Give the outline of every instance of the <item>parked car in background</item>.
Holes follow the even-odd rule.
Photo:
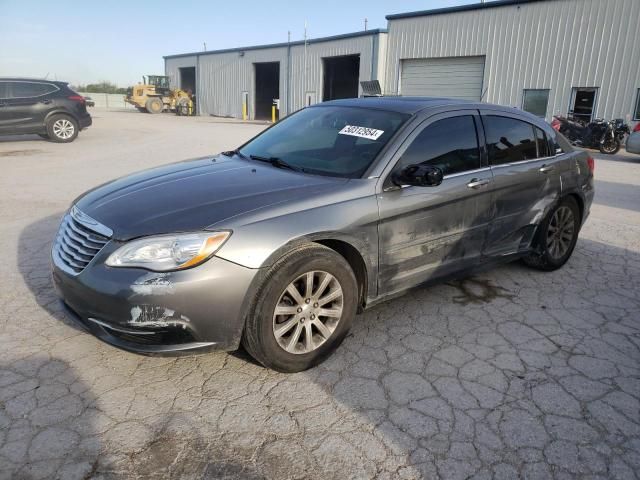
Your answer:
[[[149,354],[217,349],[234,350],[242,343],[250,354],[267,367],[286,372],[301,371],[322,362],[346,337],[356,312],[422,284],[466,273],[488,264],[520,259],[533,268],[549,271],[562,267],[571,255],[594,196],[594,161],[585,151],[575,151],[564,138],[538,117],[512,108],[458,100],[398,97],[339,100],[317,104],[292,114],[237,149],[186,162],[168,165],[115,180],[79,197],[64,216],[52,248],[53,282],[72,316],[102,340],[128,350]]]
[[[636,124],[636,125],[633,131],[629,136],[626,143],[626,148],[627,152],[636,154],[640,154],[640,122]]]
[[[89,127],[92,123],[92,119],[86,108],[86,101],[83,97],[69,88],[68,83],[64,82],[21,78],[6,78],[0,77],[0,135],[31,134],[37,134],[43,138],[62,143],[67,143],[75,140],[80,130]]]
[[[84,97],[87,107],[95,107],[95,103],[91,97],[87,96]]]

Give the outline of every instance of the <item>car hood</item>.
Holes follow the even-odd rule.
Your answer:
[[[345,183],[347,179],[307,175],[265,164],[220,155],[177,163],[145,171],[121,178],[93,189],[76,200],[75,204],[84,213],[113,230],[115,239],[124,240],[147,235],[202,230],[213,224],[224,229],[224,220],[253,211],[285,202],[291,202],[326,192]]]

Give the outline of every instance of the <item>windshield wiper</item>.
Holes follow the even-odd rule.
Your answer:
[[[246,155],[242,154],[239,149],[234,149],[236,150],[225,151],[221,152],[221,154],[226,156],[231,157],[235,155],[239,156],[243,158],[247,159]]]
[[[269,163],[276,167],[289,169],[295,171],[304,171],[304,169],[291,165],[283,160],[277,157],[266,157],[255,155],[250,155],[251,159],[263,162]]]

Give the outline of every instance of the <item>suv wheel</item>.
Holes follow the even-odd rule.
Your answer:
[[[245,348],[253,357],[265,366],[281,372],[297,372],[305,370],[321,362],[337,348],[349,330],[357,309],[358,287],[354,273],[344,258],[331,249],[318,245],[309,245],[293,251],[274,264],[267,274],[247,319],[242,341]]]
[[[549,213],[540,226],[533,244],[534,252],[523,258],[524,264],[541,270],[550,271],[560,268],[568,261],[576,245],[580,228],[580,213],[576,201],[571,197],[567,197],[559,202]]]
[[[74,141],[78,134],[78,125],[74,118],[61,114],[52,116],[48,121],[46,126],[47,128],[47,135],[52,141],[60,143],[68,143]]]

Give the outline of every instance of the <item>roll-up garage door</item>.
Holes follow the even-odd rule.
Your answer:
[[[402,60],[400,93],[404,96],[426,96],[456,98],[478,101],[481,99],[482,93],[484,66],[485,56],[476,56],[472,57],[459,57],[437,58],[409,59]]]

